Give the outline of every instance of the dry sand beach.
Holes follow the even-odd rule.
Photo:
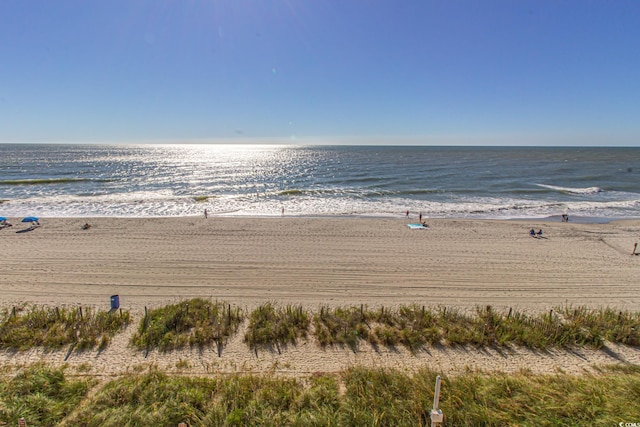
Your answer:
[[[612,345],[605,351],[592,351],[535,353],[516,349],[507,353],[489,350],[438,348],[412,355],[402,350],[364,348],[356,354],[347,349],[321,349],[311,341],[285,350],[282,355],[259,351],[258,357],[242,343],[242,333],[235,336],[219,358],[214,350],[143,354],[126,346],[146,306],[152,308],[194,297],[211,298],[251,309],[265,302],[301,304],[315,311],[321,304],[340,306],[364,304],[373,307],[407,304],[440,305],[468,308],[483,304],[506,310],[543,311],[562,304],[640,310],[640,256],[632,256],[634,244],[640,240],[640,220],[620,221],[603,224],[583,224],[536,220],[519,221],[429,220],[429,230],[410,230],[406,224],[416,219],[316,218],[186,218],[77,218],[43,219],[41,227],[26,232],[24,223],[0,230],[0,296],[4,307],[23,303],[94,306],[108,310],[111,295],[119,294],[122,308],[132,310],[134,324],[105,351],[73,354],[68,363],[90,365],[94,374],[117,375],[149,362],[173,370],[177,364],[193,373],[275,371],[291,375],[338,371],[355,364],[415,368],[425,366],[451,373],[467,367],[513,371],[526,367],[538,373],[560,369],[576,373],[602,363],[640,363],[640,350]],[[0,353],[0,364],[44,361],[63,364],[65,352],[46,353],[35,349],[25,353]],[[530,228],[543,229],[543,238],[531,238],[528,233]],[[86,221],[93,226],[86,231],[81,228]]]

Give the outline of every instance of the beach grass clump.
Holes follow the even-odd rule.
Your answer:
[[[366,319],[370,316],[369,310],[355,307],[337,307],[333,308],[326,306],[321,306],[320,311],[313,316],[314,332],[320,346],[323,347],[336,345],[343,346],[347,346],[356,352],[360,340],[368,341],[373,340],[375,343],[375,337],[370,335],[371,327]]]
[[[295,345],[299,339],[307,339],[310,322],[310,314],[301,306],[287,305],[283,307],[277,306],[268,302],[254,309],[249,317],[249,324],[243,340],[253,349],[257,351],[257,347],[269,348],[276,347],[280,354],[281,347],[289,345]]]
[[[66,421],[68,425],[103,426],[138,425],[177,425],[182,421],[191,426],[350,425],[426,426],[430,424],[429,414],[433,405],[434,389],[437,372],[425,369],[412,373],[395,369],[355,367],[338,374],[316,374],[306,378],[293,378],[274,375],[239,375],[202,378],[169,375],[153,369],[145,373],[120,378],[109,382],[79,407]],[[618,425],[621,421],[633,419],[640,411],[640,371],[637,367],[619,365],[611,368],[601,367],[598,373],[575,375],[560,373],[538,375],[525,371],[514,373],[492,373],[468,370],[457,375],[443,375],[439,406],[445,416],[445,425],[466,426],[493,425]]]
[[[344,425],[391,425],[395,426],[406,425],[411,425],[415,426],[424,425],[423,415],[429,408],[428,396],[429,390],[416,387],[417,383],[411,375],[402,373],[394,370],[374,369],[362,367],[356,367],[343,372],[341,376],[346,391],[342,400],[341,419]]]
[[[632,346],[640,346],[640,312],[633,312],[616,310],[611,308],[590,309],[586,307],[582,306],[575,307],[567,305],[554,308],[567,322],[576,328],[586,330],[592,335],[601,338],[610,342]]]
[[[54,350],[73,343],[76,350],[83,350],[95,348],[104,349],[115,334],[125,329],[130,321],[130,312],[121,310],[117,311],[106,311],[96,310],[89,307],[72,307],[22,306],[24,307],[5,308],[0,317],[0,348],[5,349],[25,350],[36,347]]]
[[[493,309],[492,306],[476,306],[474,316],[469,316],[467,321],[472,339],[467,343],[480,347],[507,347],[513,345],[523,346],[529,348],[546,349],[561,343],[559,332],[562,324],[559,318],[545,313],[536,317],[532,317],[524,313],[510,311],[507,315]]]
[[[63,368],[54,368],[41,364],[36,364],[22,370],[12,377],[0,379],[0,425],[18,425],[18,419],[22,417],[29,426],[51,426],[56,425],[74,410],[85,397],[96,381],[84,379],[71,380],[66,377]]]
[[[489,345],[501,347],[508,347],[512,345],[516,345],[533,349],[547,349],[554,346],[554,343],[559,343],[558,338],[554,333],[562,326],[559,318],[555,317],[551,314],[547,314],[532,316],[525,313],[511,310],[506,314],[497,312],[490,306],[484,307],[476,307],[476,311],[478,319],[475,323],[477,328],[484,328],[483,319],[491,318],[489,330],[492,332],[490,337],[486,339],[485,345]]]
[[[250,375],[224,376],[213,378],[200,378],[180,376],[170,376],[155,369],[146,373],[125,377],[109,382],[100,390],[68,420],[68,425],[99,426],[148,425],[178,425],[181,421],[191,426],[202,426],[339,425],[340,400],[337,379],[329,376],[315,376],[307,380],[269,376]]]
[[[438,344],[442,338],[442,334],[437,325],[437,316],[434,311],[417,305],[404,305],[396,309],[386,309],[382,307],[378,310],[367,310],[363,317],[367,319],[367,325],[371,325],[372,331],[368,336],[368,340],[372,345],[380,344],[391,347],[401,345],[413,352],[418,350],[427,344]]]
[[[626,312],[616,312],[612,310],[590,310],[585,308],[562,312],[556,310],[532,315],[512,310],[505,312],[496,310],[491,306],[476,306],[473,311],[462,311],[453,307],[438,306],[434,308],[428,308],[414,304],[391,308],[370,309],[364,306],[341,307],[337,308],[321,307],[314,317],[314,332],[320,346],[345,345],[356,351],[360,342],[391,347],[403,346],[414,353],[428,345],[465,346],[469,345],[481,348],[521,346],[533,349],[566,348],[585,346],[601,349],[605,339],[630,345],[638,342],[640,327],[639,316]]]
[[[444,388],[450,388],[451,398],[446,394],[440,408],[449,415],[446,420],[453,425],[533,425],[616,425],[622,420],[632,418],[640,409],[640,377],[637,370],[632,370],[607,373],[600,375],[585,374],[576,376],[561,373],[545,375],[536,375],[526,372],[514,374],[496,373],[492,374],[472,373],[449,378]]]
[[[622,420],[632,419],[640,410],[640,372],[636,369],[594,375],[590,374],[575,376],[563,373],[544,375],[536,375],[526,372],[512,374],[498,373],[486,373],[470,371],[456,376],[443,376],[439,408],[445,413],[445,425],[466,426],[495,425],[617,425]],[[344,425],[382,425],[409,426],[430,425],[429,411],[432,407],[436,373],[425,369],[413,375],[395,370],[356,367],[345,372],[342,376],[347,391],[341,401],[341,420]]]
[[[176,425],[180,422],[186,422],[190,425],[202,425],[201,421],[208,405],[211,400],[210,387],[211,381],[206,379],[183,377],[171,377],[155,369],[145,374],[124,377],[107,383],[89,402],[68,421],[67,425],[100,426],[111,426],[134,425],[146,426],[157,425]]]
[[[242,309],[220,302],[213,302],[199,298],[195,298],[148,311],[140,323],[137,331],[132,338],[132,344],[139,349],[158,349],[162,351],[168,351],[188,347],[203,347],[217,343],[219,351],[227,341],[238,329],[244,320],[244,315]]]
[[[516,345],[534,349],[565,348],[587,345],[599,349],[603,344],[602,337],[593,329],[583,327],[572,322],[568,322],[561,316],[553,310],[535,315],[531,315],[511,310],[507,313],[498,311],[488,306],[476,306],[473,313],[462,312],[453,308],[439,307],[436,322],[441,332],[442,342],[447,345],[472,345],[478,347],[508,347]]]
[[[469,314],[454,308],[438,306],[435,313],[436,328],[440,330],[440,339],[443,344],[450,345],[465,345],[479,342],[483,339],[478,336],[478,331],[474,326],[473,317]]]
[[[454,309],[441,308],[439,323],[444,332],[443,337],[445,343],[456,345],[473,345],[479,347],[507,347],[516,345],[534,349],[565,348],[587,345],[599,349],[603,344],[601,335],[591,328],[586,328],[573,322],[568,322],[561,316],[553,310],[535,315],[528,314],[511,310],[507,313],[497,311],[489,306],[475,306],[475,313],[462,313]]]

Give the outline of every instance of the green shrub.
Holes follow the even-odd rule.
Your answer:
[[[14,308],[10,311],[5,308],[0,320],[0,348],[5,349],[26,350],[38,346],[47,349],[58,349],[66,345],[75,344],[75,350],[84,350],[98,347],[103,350],[109,343],[112,337],[126,328],[130,320],[130,315],[128,311],[97,311],[89,307],[44,307],[34,306]]]
[[[56,425],[74,409],[87,394],[94,382],[90,380],[67,380],[63,368],[52,368],[39,363],[19,372],[15,377],[0,380],[0,425],[17,425],[18,418],[23,417],[29,426],[51,426]]]
[[[148,311],[147,315],[141,320],[137,331],[132,338],[132,344],[139,349],[157,349],[164,351],[182,348],[189,346],[202,347],[216,343],[221,348],[227,341],[232,334],[236,333],[244,318],[243,312],[238,308],[233,308],[228,304],[197,298]]]
[[[257,308],[250,314],[249,325],[244,337],[244,341],[253,349],[260,347],[270,348],[275,345],[280,353],[280,346],[295,345],[298,339],[307,337],[310,321],[308,312],[300,306],[296,306],[288,305],[284,307],[276,307],[271,303],[265,303]]]

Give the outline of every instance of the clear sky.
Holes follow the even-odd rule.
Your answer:
[[[477,144],[640,145],[640,0],[565,0],[503,0],[125,0],[8,0],[0,2],[0,142],[207,142],[267,142]]]

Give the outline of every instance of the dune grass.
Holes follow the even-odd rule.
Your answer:
[[[585,346],[601,348],[606,340],[627,345],[640,345],[640,316],[636,313],[617,311],[610,309],[595,310],[584,307],[557,307],[547,312],[534,315],[514,311],[500,312],[489,306],[477,306],[473,312],[464,312],[453,308],[440,306],[427,308],[416,305],[405,305],[392,309],[370,309],[364,306],[331,308],[324,306],[313,317],[314,330],[320,346],[345,345],[356,351],[360,342],[366,342],[375,346],[383,345],[389,347],[403,346],[414,352],[428,345],[495,347],[521,346],[534,349],[567,348]]]
[[[278,352],[281,353],[281,347],[285,347],[288,345],[295,345],[299,339],[306,338],[307,336],[310,323],[310,317],[307,311],[301,306],[288,305],[283,307],[277,306],[271,303],[266,303],[253,310],[249,318],[249,325],[244,337],[244,342],[248,344],[250,348],[256,351],[260,347],[271,349],[274,345]]]
[[[278,378],[271,376],[239,376],[211,378],[172,377],[156,370],[147,373],[111,381],[92,398],[90,402],[69,420],[68,425],[98,426],[155,425],[177,425],[180,421],[192,426],[296,425],[331,425],[339,406],[337,379],[330,377],[316,377],[303,381],[291,378]]]
[[[157,349],[164,351],[196,346],[200,348],[217,343],[219,351],[223,347],[229,337],[237,331],[244,318],[242,310],[221,302],[212,302],[200,298],[196,298],[149,311],[140,322],[138,330],[132,338],[132,344],[139,349]]]
[[[299,339],[309,339],[321,346],[346,346],[357,352],[360,344],[367,343],[375,347],[383,346],[393,348],[402,346],[415,353],[427,346],[466,346],[507,348],[517,346],[538,350],[579,347],[600,348],[607,342],[640,347],[640,313],[605,308],[595,309],[579,306],[558,306],[543,313],[529,314],[512,310],[499,311],[490,306],[476,306],[474,310],[464,311],[451,307],[407,305],[392,308],[359,306],[334,307],[322,306],[313,313],[299,305],[282,306],[269,302],[261,305],[250,313],[244,341],[254,352],[261,348],[280,351],[288,345],[295,345]],[[114,334],[123,331],[130,321],[129,311],[108,312],[78,307],[69,308],[25,306],[0,311],[0,349],[25,350],[38,346],[54,350],[73,343],[75,350],[106,348]],[[236,334],[245,321],[245,311],[229,304],[196,298],[148,311],[132,339],[132,345],[141,350],[157,349],[164,351],[217,344],[219,354],[230,338]]]
[[[52,368],[39,363],[21,371],[13,377],[0,379],[0,425],[16,426],[20,417],[25,418],[28,426],[52,426],[56,425],[74,410],[79,403],[84,399],[95,381],[86,379],[74,380],[67,379],[63,368]]]
[[[315,335],[321,347],[336,345],[347,346],[356,352],[360,340],[375,342],[372,338],[369,337],[371,328],[367,322],[367,317],[371,314],[367,311],[353,307],[339,307],[333,308],[326,306],[321,306],[319,312],[313,316],[313,320]]]
[[[640,410],[640,372],[636,366],[599,375],[572,376],[567,374],[535,375],[525,372],[514,374],[468,372],[454,377],[443,377],[440,406],[445,415],[445,425],[465,426],[542,425],[618,425],[619,421],[635,419]],[[356,422],[365,425],[429,425],[428,410],[432,407],[433,391],[436,374],[428,369],[411,376],[397,371],[355,368],[344,373],[346,388],[346,426]]]
[[[272,374],[219,376],[201,378],[182,375],[171,376],[155,369],[109,381],[91,397],[86,397],[95,380],[70,380],[63,369],[34,364],[11,377],[5,371],[0,379],[0,424],[16,425],[18,417],[24,417],[29,425],[82,425],[91,426],[176,425],[181,421],[193,426],[287,425],[322,426],[376,425],[411,426],[429,425],[436,372],[426,369],[411,373],[399,370],[356,367],[338,374],[318,374],[299,378],[281,377]],[[404,346],[414,352],[427,345],[518,346],[540,349],[582,346],[601,347],[606,341],[639,346],[640,315],[632,312],[561,305],[543,313],[531,314],[480,306],[469,312],[446,307],[400,306],[392,309],[349,306],[332,308],[324,306],[312,314],[300,306],[279,306],[267,302],[251,312],[244,339],[250,348],[284,347],[314,334],[320,346],[345,345],[356,351],[363,342],[376,346]],[[571,375],[560,372],[539,376],[526,371],[511,374],[470,371],[443,377],[440,407],[445,415],[445,425],[467,426],[610,425],[633,421],[640,412],[640,366],[617,365],[597,368],[600,372]],[[121,330],[129,319],[127,312],[102,313],[91,310],[26,307],[3,311],[0,326],[0,343],[4,349],[24,349],[35,345],[53,349],[70,342],[81,348],[100,345],[102,333]],[[168,349],[226,343],[245,320],[244,312],[227,304],[194,299],[148,312],[133,339],[138,348]],[[181,359],[174,366],[187,371],[190,365]],[[81,343],[82,336],[96,336]]]
[[[43,347],[49,350],[54,350],[74,343],[76,351],[96,348],[103,349],[108,345],[112,337],[126,328],[130,320],[130,315],[128,311],[98,311],[89,307],[53,307],[26,306],[22,307],[5,308],[0,317],[0,349],[24,350],[35,347]]]
[[[339,374],[319,374],[297,379],[265,375],[238,375],[229,377],[201,378],[170,376],[156,370],[134,376],[112,380],[67,420],[67,425],[106,426],[141,425],[177,425],[180,421],[192,426],[260,426],[291,425],[342,426],[361,425],[384,426],[426,426],[430,424],[429,413],[433,403],[433,392],[437,373],[427,369],[411,374],[397,370],[355,367]],[[466,426],[495,426],[616,425],[620,422],[632,420],[640,413],[640,370],[636,367],[602,368],[599,374],[570,375],[562,373],[536,375],[526,372],[511,374],[469,371],[459,375],[442,377],[440,408],[445,413],[445,425]]]
[[[476,306],[474,315],[462,314],[454,310],[448,310],[440,309],[440,325],[444,331],[443,338],[444,342],[449,344],[470,345],[481,347],[496,346],[505,347],[516,345],[534,349],[563,348],[581,346],[601,347],[603,342],[600,336],[592,334],[589,330],[576,323],[566,321],[553,310],[535,315],[529,315],[511,310],[507,313],[494,310],[491,306],[480,307]]]
[[[640,312],[619,311],[609,308],[592,309],[582,306],[575,307],[567,305],[555,309],[570,323],[574,325],[578,328],[589,330],[591,335],[596,336],[611,342],[633,346],[640,346]]]

